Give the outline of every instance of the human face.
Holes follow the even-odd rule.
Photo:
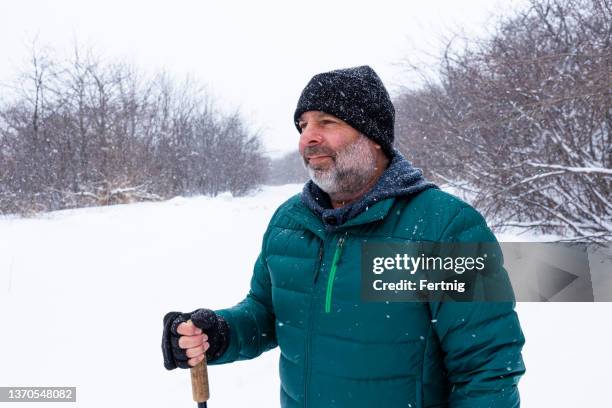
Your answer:
[[[315,169],[322,169],[329,168],[333,163],[338,151],[342,149],[359,138],[360,133],[345,122],[333,115],[318,111],[306,111],[300,117],[298,123],[301,133],[299,143],[299,150],[306,166]]]
[[[310,111],[304,113],[300,118],[299,124],[302,131],[300,139],[300,152],[311,179],[324,191],[330,194],[350,194],[361,190],[375,176],[377,165],[373,142],[346,123],[332,115],[321,112]]]

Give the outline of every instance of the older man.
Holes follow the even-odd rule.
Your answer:
[[[311,178],[302,191],[280,206],[269,223],[253,273],[250,292],[236,307],[220,310],[199,309],[191,313],[170,312],[164,319],[163,349],[166,369],[195,366],[206,355],[211,365],[253,358],[274,347],[280,346],[281,407],[395,407],[509,408],[520,406],[517,382],[525,370],[521,356],[524,339],[512,302],[363,302],[360,296],[360,254],[362,242],[377,240],[447,242],[496,242],[483,217],[466,203],[438,189],[394,149],[394,109],[384,85],[371,67],[363,66],[317,74],[304,88],[293,117],[300,134],[299,149]]]

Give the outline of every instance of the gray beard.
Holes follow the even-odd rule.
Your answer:
[[[373,178],[376,171],[376,159],[371,149],[369,141],[363,134],[356,141],[347,146],[342,150],[337,152],[334,162],[328,169],[314,169],[305,163],[306,168],[312,181],[325,192],[331,195],[340,193],[345,194],[351,194],[359,191]]]

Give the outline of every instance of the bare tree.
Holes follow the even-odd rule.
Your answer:
[[[228,190],[235,194],[244,194],[262,182],[267,167],[257,133],[250,130],[239,114],[223,115],[217,111],[213,100],[203,91],[203,87],[191,80],[180,82],[163,73],[148,79],[128,65],[121,63],[104,63],[92,53],[75,49],[72,61],[61,63],[34,49],[28,70],[12,86],[14,97],[0,101],[0,212],[24,212],[155,199],[178,195],[213,194]]]
[[[433,176],[440,180],[472,189],[475,204],[497,221],[496,227],[516,226],[561,234],[568,240],[609,240],[612,236],[612,203],[610,199],[612,186],[612,48],[610,42],[612,34],[612,8],[609,0],[533,0],[529,8],[503,20],[492,37],[460,50],[453,50],[451,43],[441,59],[438,82],[431,82],[419,90],[406,90],[398,99],[398,131],[401,147]]]

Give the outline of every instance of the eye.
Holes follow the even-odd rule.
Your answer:
[[[302,130],[306,127],[307,123],[308,122],[300,122],[298,123],[298,127],[301,131]]]

